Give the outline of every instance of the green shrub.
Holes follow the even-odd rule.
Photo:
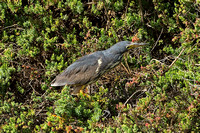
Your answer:
[[[125,2],[121,0],[93,1],[67,0],[59,0],[28,1],[16,0],[0,2],[0,104],[0,128],[2,132],[118,132],[198,132],[200,128],[199,111],[200,113],[200,71],[199,40],[200,36],[199,1],[193,2],[183,0],[167,1],[157,0],[159,1],[131,1]],[[70,95],[69,91],[70,87],[58,88],[54,88],[50,87],[50,83],[55,76],[77,59],[82,56],[98,50],[103,50],[122,40],[131,40],[136,33],[141,42],[148,42],[149,46],[131,51],[124,56],[123,64],[108,73],[90,87],[95,91],[90,95],[82,93],[76,97]]]

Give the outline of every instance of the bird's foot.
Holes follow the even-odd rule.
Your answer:
[[[79,96],[83,96],[89,98],[90,98],[90,95],[86,93],[82,90],[80,90]]]

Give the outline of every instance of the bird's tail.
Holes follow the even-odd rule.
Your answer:
[[[58,76],[51,82],[51,86],[65,86],[67,84],[66,80],[67,81],[64,77],[60,76]]]

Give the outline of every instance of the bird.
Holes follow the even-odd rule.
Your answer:
[[[105,73],[117,66],[121,61],[124,53],[132,49],[142,46],[146,45],[148,43],[140,43],[128,41],[120,41],[109,48],[105,50],[95,52],[84,56],[80,58],[66,68],[63,72],[56,76],[54,80],[51,82],[51,86],[63,86],[67,85],[68,86],[72,86],[73,90],[71,94],[72,95],[78,95],[81,89],[82,91],[86,86],[95,82]]]

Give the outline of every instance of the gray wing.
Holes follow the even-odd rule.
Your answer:
[[[51,86],[56,86],[73,85],[83,85],[87,84],[92,81],[96,80],[100,75],[100,66],[102,70],[102,63],[104,58],[104,54],[100,51],[99,51],[92,54],[84,56],[76,61],[72,64],[60,74],[52,81]]]

